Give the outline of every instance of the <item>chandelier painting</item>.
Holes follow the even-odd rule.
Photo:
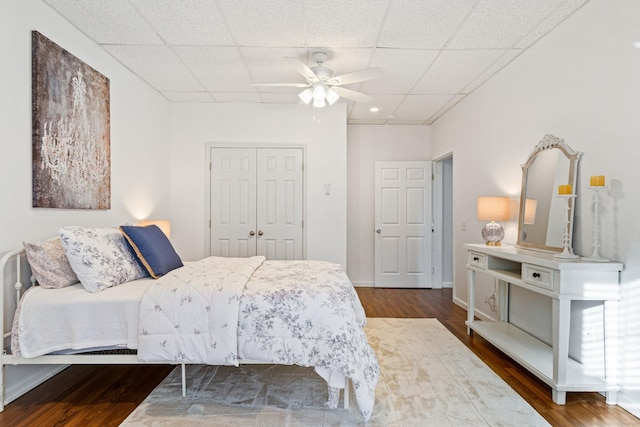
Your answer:
[[[110,143],[109,80],[104,76],[39,33],[33,31],[33,86],[33,136],[32,145],[33,207],[77,209],[110,209]]]

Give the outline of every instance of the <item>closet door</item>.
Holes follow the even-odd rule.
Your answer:
[[[256,150],[252,148],[212,148],[211,152],[210,175],[210,255],[230,257],[248,257],[256,254]]]
[[[210,154],[210,225],[209,254],[217,256],[240,257],[263,255],[269,259],[303,259],[303,152],[302,148],[212,148]]]
[[[280,259],[285,260],[302,259],[302,220],[303,216],[302,203],[303,174],[302,167],[303,160],[302,149],[257,149],[257,253],[265,256],[269,259]]]

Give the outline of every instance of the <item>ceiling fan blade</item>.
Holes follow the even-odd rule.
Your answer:
[[[333,77],[327,82],[332,85],[342,85],[360,82],[364,81],[378,78],[382,76],[382,72],[380,68],[370,68],[372,69],[367,69],[344,74],[337,76]]]
[[[362,103],[368,103],[373,102],[374,98],[368,95],[353,90],[340,87],[333,86],[332,89],[342,97],[351,100]]]
[[[309,87],[310,85],[306,83],[251,83],[248,85],[253,86],[261,86],[266,87],[264,86],[275,87],[295,87],[300,88]]]
[[[316,75],[310,68],[297,58],[289,57],[285,57],[286,60],[303,76],[308,79],[317,79]]]

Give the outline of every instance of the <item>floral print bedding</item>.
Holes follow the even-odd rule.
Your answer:
[[[141,302],[138,348],[140,360],[160,360],[195,363],[237,365],[239,359],[269,363],[311,366],[327,381],[329,388],[329,406],[337,407],[339,392],[348,376],[351,380],[359,408],[366,421],[371,416],[379,373],[378,362],[363,330],[367,319],[353,286],[339,264],[319,261],[265,261],[263,257],[239,258],[209,257],[170,272],[147,290]]]

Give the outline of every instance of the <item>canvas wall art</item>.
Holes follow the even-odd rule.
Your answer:
[[[109,79],[38,32],[32,31],[32,118],[33,124],[32,137],[32,207],[43,208],[86,209],[109,209],[111,196],[110,181],[110,86]]]

